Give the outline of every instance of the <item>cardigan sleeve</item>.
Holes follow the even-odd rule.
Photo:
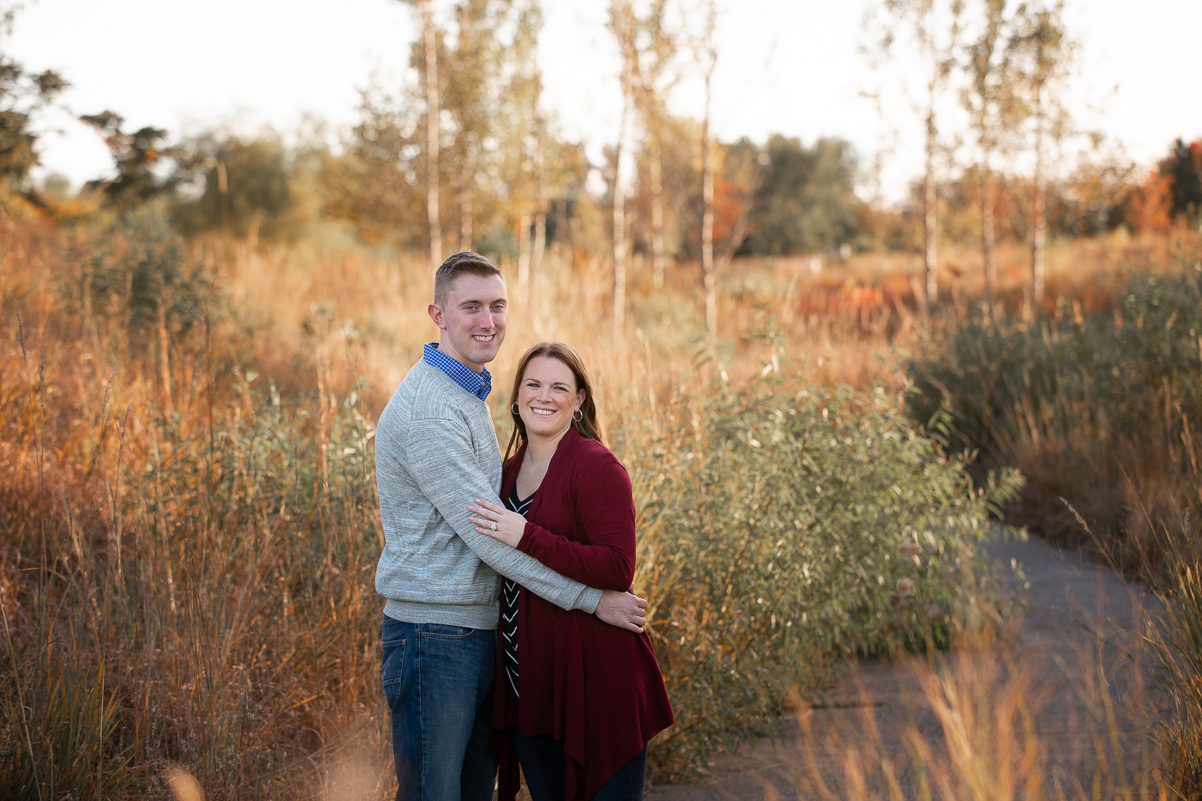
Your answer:
[[[635,511],[631,482],[625,469],[611,453],[605,450],[604,454],[588,454],[577,468],[572,484],[577,519],[586,542],[577,542],[528,521],[517,547],[556,572],[588,586],[606,590],[627,591],[632,585],[635,562]]]

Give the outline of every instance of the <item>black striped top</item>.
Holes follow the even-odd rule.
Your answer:
[[[518,601],[520,585],[506,577],[503,582],[501,604],[500,636],[507,684],[515,701],[519,699],[518,680],[518,654],[517,625]],[[507,508],[524,516],[532,503],[535,494],[523,500],[518,498],[516,484],[504,502]]]

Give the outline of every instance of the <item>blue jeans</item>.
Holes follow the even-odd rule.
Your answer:
[[[562,742],[549,734],[526,736],[513,729],[510,734],[517,752],[524,779],[533,801],[562,801],[565,797],[565,757]],[[641,801],[643,797],[647,752],[645,745],[643,751],[615,772],[589,801]]]
[[[384,692],[391,713],[393,748],[398,779],[397,801],[492,801],[498,767],[489,750],[496,647],[496,631],[439,624],[411,624],[384,617],[382,624],[383,655],[381,672]]]

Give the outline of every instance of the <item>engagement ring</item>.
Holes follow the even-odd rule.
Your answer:
[[[491,522],[491,528],[492,532],[497,530],[497,525],[495,520]]]

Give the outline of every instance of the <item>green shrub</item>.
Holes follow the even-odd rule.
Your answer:
[[[655,759],[661,771],[675,774],[716,746],[756,732],[796,693],[809,697],[826,687],[838,662],[847,655],[885,652],[900,646],[946,645],[955,632],[996,616],[992,583],[974,548],[988,529],[990,511],[1014,495],[1020,482],[1013,470],[1000,475],[987,492],[973,488],[963,457],[950,457],[903,416],[898,403],[881,392],[863,394],[844,388],[832,391],[763,379],[737,392],[724,389],[697,403],[679,401],[657,439],[627,453],[642,510],[638,588],[648,592],[657,650],[679,721],[655,742]]]
[[[66,309],[82,316],[88,326],[101,319],[116,327],[135,346],[157,337],[160,323],[172,337],[183,337],[193,328],[204,323],[206,315],[217,316],[224,299],[215,291],[211,270],[206,271],[202,262],[187,258],[183,241],[170,228],[160,209],[150,206],[103,226],[76,230],[70,238],[65,265],[57,265],[58,292]]]
[[[916,390],[909,400],[909,413],[923,424],[939,409],[951,410],[960,445],[992,453],[1021,437],[1060,437],[1085,427],[1112,437],[1146,434],[1152,410],[1165,408],[1165,384],[1169,385],[1170,423],[1179,436],[1184,423],[1174,409],[1195,420],[1202,409],[1202,341],[1202,269],[1174,276],[1136,276],[1113,312],[1079,320],[1070,316],[1032,324],[1007,319],[994,326],[978,311],[926,354],[906,365]]]

